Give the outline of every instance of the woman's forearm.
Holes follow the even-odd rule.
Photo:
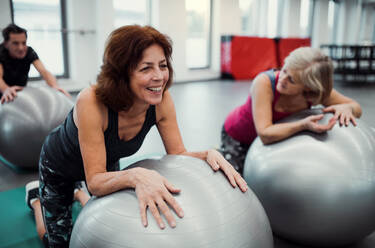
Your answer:
[[[108,172],[98,173],[91,177],[91,179],[87,181],[88,189],[90,193],[97,196],[101,196],[105,195],[127,188],[135,188],[137,179],[137,168],[133,168],[133,169],[117,171],[113,172]]]
[[[193,157],[201,159],[205,161],[206,161],[207,157],[208,151],[192,152],[191,152],[186,151],[182,153],[179,155],[184,155]]]
[[[302,120],[301,121],[297,121],[288,123],[274,124],[266,128],[262,131],[258,133],[259,136],[261,140],[264,144],[270,144],[287,138],[297,133],[306,129],[306,128]]]

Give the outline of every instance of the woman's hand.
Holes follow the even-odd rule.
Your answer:
[[[338,120],[339,120],[340,125],[343,125],[348,126],[351,121],[354,126],[358,125],[357,124],[355,118],[353,114],[352,107],[348,104],[335,104],[337,105],[332,105],[323,109],[324,114],[325,113],[329,112],[334,113],[334,117]]]
[[[139,201],[140,211],[142,222],[145,227],[148,225],[146,210],[148,208],[156,220],[160,228],[163,229],[166,227],[163,221],[159,212],[159,208],[171,227],[176,227],[176,222],[168,206],[168,205],[172,207],[179,217],[182,218],[184,214],[182,209],[171,193],[179,193],[181,190],[176,188],[171,184],[165,178],[155,171],[142,168],[135,168],[135,191]]]
[[[312,115],[305,118],[301,120],[304,127],[304,129],[314,132],[318,133],[322,133],[331,130],[335,124],[337,120],[337,119],[335,116],[331,118],[327,124],[319,124],[318,121],[322,119],[325,116],[322,114],[318,114],[320,115]]]
[[[224,172],[233,187],[239,186],[242,191],[245,192],[247,191],[248,187],[246,182],[241,176],[225,158],[217,151],[213,149],[211,149],[207,151],[207,156],[206,160],[210,166],[211,166],[214,171],[218,171],[220,169]]]

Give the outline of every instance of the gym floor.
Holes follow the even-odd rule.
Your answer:
[[[215,80],[190,83],[176,84],[172,86],[171,91],[174,100],[177,113],[177,118],[185,146],[187,150],[196,151],[219,147],[221,128],[227,114],[235,107],[245,102],[250,88],[250,81],[236,82],[229,80]],[[339,92],[354,99],[360,103],[363,110],[363,114],[361,119],[374,128],[375,128],[375,103],[373,97],[375,93],[375,83],[370,83],[344,82],[336,81],[334,87]],[[28,182],[38,178],[37,171],[24,172],[20,173],[0,163],[0,192],[24,186]],[[135,157],[150,154],[161,154],[165,153],[163,145],[156,128],[153,127],[140,150],[133,156]],[[364,240],[349,248],[366,248],[375,247],[375,232]],[[296,246],[275,238],[275,248],[303,248],[300,246]]]

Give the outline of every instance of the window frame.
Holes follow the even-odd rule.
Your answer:
[[[209,19],[208,30],[207,49],[207,65],[205,66],[189,67],[191,66],[187,65],[188,66],[188,70],[193,71],[197,70],[201,70],[210,69],[212,66],[212,45],[213,27],[213,0],[209,0],[210,7],[209,8],[209,16],[208,21]]]
[[[62,41],[63,67],[63,74],[55,75],[54,76],[59,79],[65,78],[69,78],[70,76],[69,59],[69,51],[68,40],[67,33],[68,35],[67,25],[66,4],[66,0],[60,0],[59,2],[60,6],[61,26],[60,32],[62,37]],[[12,24],[15,24],[14,19],[14,9],[13,0],[9,0],[10,2],[11,16],[11,20]],[[41,75],[37,77],[29,77],[30,82],[31,81],[35,81],[42,80],[42,79]]]

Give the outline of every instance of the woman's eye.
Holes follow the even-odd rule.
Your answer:
[[[140,70],[141,71],[145,71],[149,69],[151,67],[145,67]]]
[[[167,64],[161,64],[160,67],[163,68],[167,68]]]

